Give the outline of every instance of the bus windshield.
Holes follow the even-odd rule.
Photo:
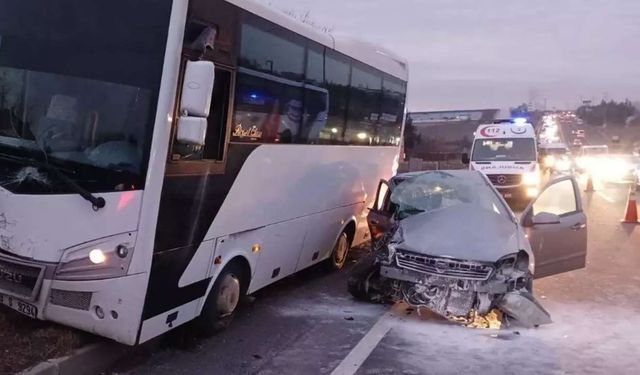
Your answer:
[[[536,161],[536,156],[535,143],[533,138],[502,138],[500,139],[479,139],[475,141],[473,148],[472,161]]]
[[[120,186],[140,186],[143,182],[166,45],[171,0],[113,0],[109,1],[35,0],[25,1],[10,0],[0,2],[0,155],[23,156],[67,168],[76,167],[79,172],[69,175],[90,190],[107,191]]]

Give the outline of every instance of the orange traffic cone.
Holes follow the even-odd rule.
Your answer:
[[[588,176],[587,185],[585,191],[586,192],[595,192],[592,175],[590,173]]]
[[[629,197],[627,207],[624,219],[623,218],[622,223],[638,224],[638,214],[637,209],[636,192],[636,188],[637,184],[635,182],[630,186]]]

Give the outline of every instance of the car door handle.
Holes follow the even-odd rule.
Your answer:
[[[571,229],[576,231],[585,229],[587,226],[587,224],[585,223],[577,223],[571,227]]]

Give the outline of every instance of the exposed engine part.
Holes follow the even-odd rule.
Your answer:
[[[493,301],[488,293],[478,293],[477,295],[478,303],[477,310],[478,314],[482,315],[486,315],[490,310],[493,304]]]
[[[502,325],[503,315],[502,311],[497,309],[493,309],[487,313],[483,314],[475,310],[471,311],[470,315],[465,317],[452,317],[448,320],[462,324],[469,328],[486,329],[500,329]]]
[[[528,326],[534,326],[551,322],[549,314],[538,304],[530,293],[532,277],[528,270],[528,259],[525,254],[512,254],[504,257],[494,263],[484,263],[433,256],[407,251],[401,248],[403,241],[402,227],[396,223],[381,237],[372,244],[372,254],[360,260],[353,270],[349,282],[349,290],[356,298],[370,302],[381,303],[404,301],[413,306],[428,309],[450,320],[475,328],[500,328],[503,312]]]

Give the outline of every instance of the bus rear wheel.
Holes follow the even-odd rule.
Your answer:
[[[330,257],[329,261],[329,265],[330,269],[335,270],[341,270],[345,265],[347,260],[350,247],[350,243],[349,238],[346,232],[342,232],[335,245]]]
[[[234,317],[242,298],[246,292],[243,268],[238,263],[232,263],[224,268],[216,280],[207,298],[201,314],[196,323],[196,327],[199,333],[205,336],[210,336],[228,327]]]

